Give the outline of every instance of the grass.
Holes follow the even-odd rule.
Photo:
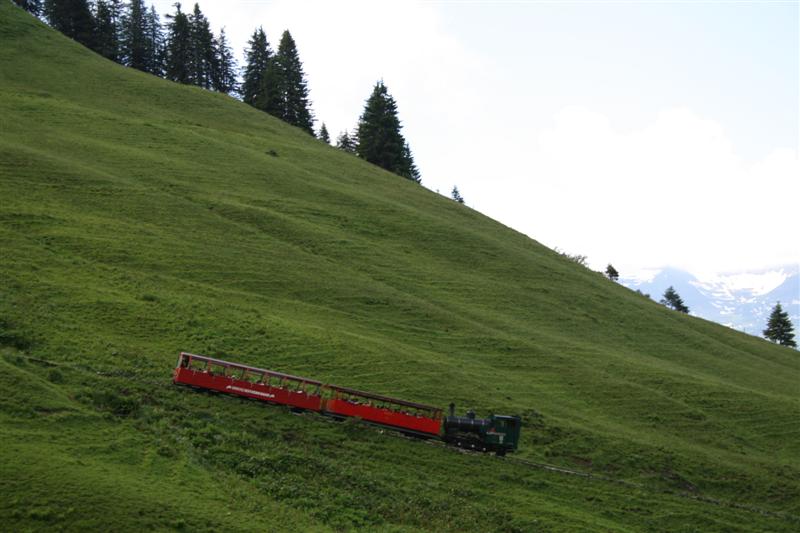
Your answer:
[[[167,82],[105,61],[4,2],[0,6],[0,375],[0,509],[10,530],[67,529],[277,530],[451,531],[795,531],[800,524],[799,353],[696,318],[674,313],[574,263],[489,218],[332,148],[231,98]],[[171,386],[170,371],[182,349],[423,402],[524,416],[520,458],[589,472],[631,484],[564,475],[486,456],[469,455],[366,428]]]

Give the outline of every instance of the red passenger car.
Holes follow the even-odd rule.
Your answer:
[[[338,386],[326,385],[326,389],[330,390],[330,397],[324,401],[324,412],[339,416],[356,417],[366,421],[396,428],[406,431],[427,436],[440,436],[443,415],[440,408],[392,398]]]
[[[173,383],[180,384],[231,394],[308,410],[321,411],[322,403],[322,383],[318,381],[198,355],[181,353],[173,375]]]

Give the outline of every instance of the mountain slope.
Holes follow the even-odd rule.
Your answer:
[[[674,313],[573,263],[495,221],[316,141],[302,132],[227,97],[166,82],[103,60],[4,2],[0,4],[0,309],[3,388],[0,393],[0,431],[10,445],[0,457],[3,509],[12,529],[61,527],[158,528],[269,530],[292,524],[298,529],[441,530],[792,530],[797,526],[800,456],[797,353],[702,320]],[[524,416],[520,457],[632,481],[636,486],[567,476],[489,457],[465,455],[348,424],[339,425],[252,403],[177,390],[169,384],[171,366],[182,348],[417,401]]]

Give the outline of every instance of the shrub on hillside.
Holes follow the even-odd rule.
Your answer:
[[[137,415],[140,409],[140,402],[135,398],[110,391],[100,390],[83,391],[77,395],[77,399],[93,405],[97,409],[108,412],[116,416],[123,417],[133,416]]]

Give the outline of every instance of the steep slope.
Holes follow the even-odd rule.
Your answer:
[[[0,337],[3,346],[0,430],[8,445],[0,455],[2,506],[11,528],[163,528],[268,530],[291,524],[298,529],[471,530],[793,530],[799,523],[800,442],[797,352],[666,309],[569,261],[495,221],[332,148],[231,98],[167,82],[105,61],[6,3],[0,3]],[[465,455],[348,424],[339,425],[261,405],[177,390],[168,383],[172,364],[181,348],[414,400],[524,415],[521,458],[595,472],[636,486],[572,477],[490,457]]]

